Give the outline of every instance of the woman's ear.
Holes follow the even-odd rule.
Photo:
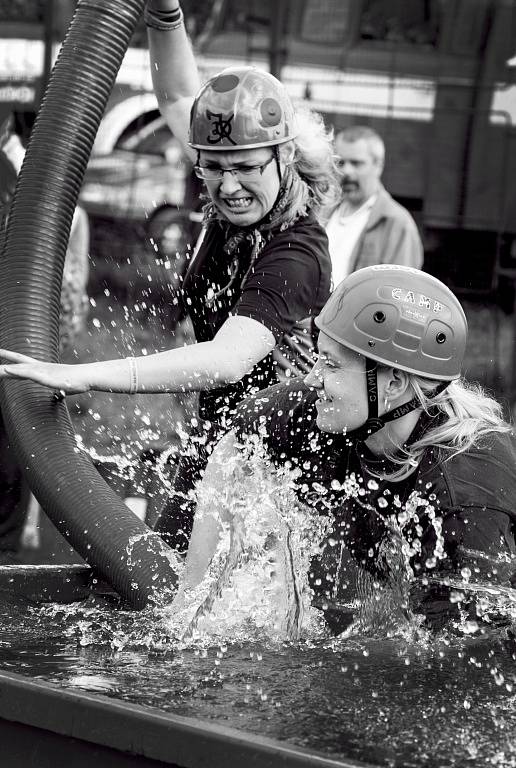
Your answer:
[[[402,396],[405,395],[410,385],[410,378],[408,373],[402,370],[395,368],[388,368],[386,371],[386,379],[384,392],[386,397],[391,401],[393,401]]]

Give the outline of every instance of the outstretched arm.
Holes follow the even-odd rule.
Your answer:
[[[166,30],[148,26],[148,32],[151,70],[154,88],[160,109],[171,130],[180,142],[185,152],[191,159],[195,159],[195,154],[188,144],[189,118],[193,100],[201,85],[198,71],[193,52],[184,24],[180,23],[177,27]],[[149,0],[148,11],[151,15],[153,11],[173,11],[179,7],[178,0]]]
[[[6,350],[0,350],[0,358],[10,364],[0,365],[0,378],[17,378],[28,379],[68,394],[74,394],[94,390],[134,394],[138,392],[152,393],[198,391],[208,390],[238,381],[274,348],[275,342],[272,332],[256,320],[242,316],[233,316],[227,320],[212,341],[195,344],[141,357],[72,365],[57,364],[40,362],[30,357]]]

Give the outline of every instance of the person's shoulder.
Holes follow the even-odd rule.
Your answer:
[[[312,211],[310,211],[304,216],[298,219],[292,226],[292,232],[298,237],[316,241],[322,245],[327,244],[327,237],[325,228]]]
[[[286,254],[302,254],[315,258],[319,264],[329,262],[328,239],[325,229],[310,211],[307,215],[301,217],[290,225],[275,232],[273,236],[266,244],[262,252],[265,255],[273,253],[277,254],[280,250]]]
[[[395,219],[409,226],[417,227],[415,221],[412,215],[407,208],[393,198],[391,194],[382,186],[379,190],[377,200],[374,207],[381,211],[385,215]]]
[[[516,494],[516,437],[512,431],[502,432],[493,431],[481,439],[478,444],[451,456],[440,450],[429,474],[433,475],[434,486],[439,496],[443,494],[447,497],[449,506],[480,507],[503,510],[513,513]]]

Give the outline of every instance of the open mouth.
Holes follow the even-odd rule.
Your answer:
[[[223,203],[231,210],[235,212],[241,212],[247,210],[251,206],[252,202],[252,197],[244,197],[240,198],[224,198]]]

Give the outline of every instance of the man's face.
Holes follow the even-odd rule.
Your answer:
[[[336,164],[341,174],[340,183],[344,200],[348,201],[358,207],[377,191],[379,181],[383,168],[383,163],[372,155],[368,142],[364,139],[350,142],[345,140],[341,137],[337,137],[335,141],[335,153],[338,157]]]
[[[222,179],[209,180],[205,181],[208,192],[214,204],[221,214],[233,224],[243,227],[252,226],[261,220],[272,208],[278,195],[280,183],[276,161],[271,148],[247,149],[224,152],[204,150],[200,150],[199,166],[215,169],[256,169],[251,177],[246,177],[245,173],[240,176],[233,173],[224,173]]]
[[[317,363],[305,379],[305,383],[317,390],[320,397],[316,403],[317,415],[317,425],[322,431],[335,434],[344,434],[363,425],[368,417],[368,405],[365,369],[365,358],[328,337],[323,331],[319,333],[319,354]]]

